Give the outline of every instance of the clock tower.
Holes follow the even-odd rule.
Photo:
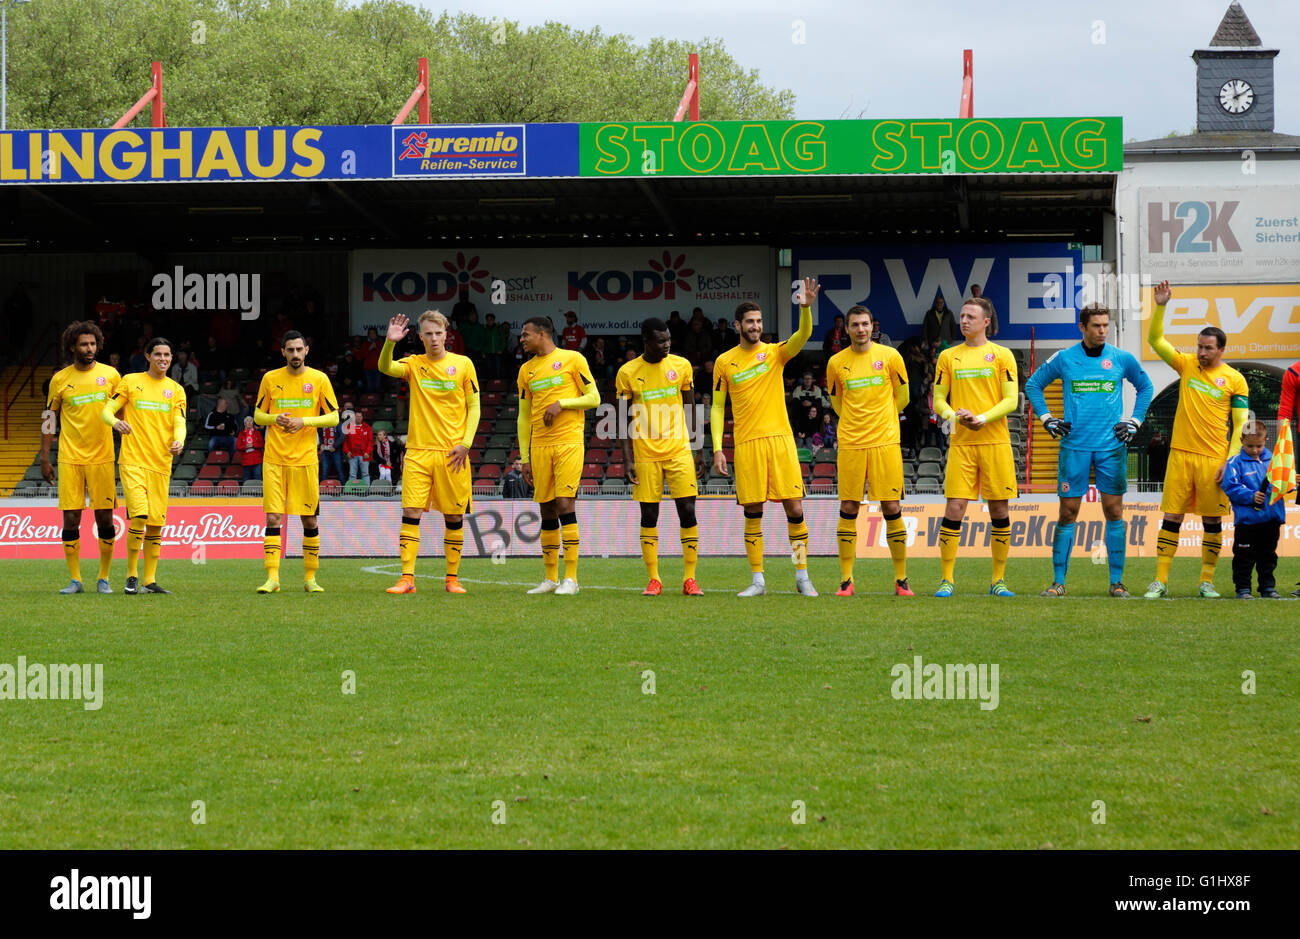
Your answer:
[[[1269,132],[1274,131],[1274,59],[1280,50],[1263,48],[1262,43],[1240,4],[1234,0],[1223,17],[1208,47],[1194,52],[1192,57],[1197,67],[1197,131],[1202,133]]]

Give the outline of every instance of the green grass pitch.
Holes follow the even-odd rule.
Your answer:
[[[464,562],[467,597],[441,591],[441,560],[421,560],[418,595],[389,597],[396,560],[324,559],[322,595],[300,592],[301,560],[285,561],[280,595],[257,596],[261,563],[225,561],[199,566],[164,558],[159,578],[176,596],[122,596],[123,566],[114,569],[115,596],[57,596],[67,577],[61,562],[9,562],[0,596],[5,612],[0,663],[103,663],[105,696],[98,712],[75,701],[0,700],[5,758],[0,764],[0,848],[654,847],[677,848],[1287,848],[1300,843],[1300,712],[1296,601],[1191,600],[1199,564],[1189,557],[1175,561],[1171,601],[1105,599],[1105,567],[1075,561],[1065,600],[1036,598],[1051,576],[1047,560],[1012,560],[1007,576],[1017,599],[987,597],[989,559],[965,554],[958,559],[956,599],[893,598],[888,562],[858,562],[859,596],[836,599],[837,561],[812,559],[819,599],[796,597],[788,561],[769,560],[767,598],[740,601],[733,594],[749,581],[744,558],[706,558],[700,564],[701,599],[679,595],[680,559],[664,559],[665,596],[643,598],[644,570],[638,559],[583,559],[578,597],[523,596],[541,576],[540,559]],[[985,711],[976,700],[896,700],[890,669],[919,655],[928,663],[996,663],[1000,674],[998,708]],[[912,585],[929,594],[938,580],[938,561],[912,563]],[[1134,559],[1126,572],[1130,588],[1143,589],[1154,573],[1153,559]],[[1230,580],[1225,557],[1216,582],[1226,594]],[[343,694],[345,669],[355,673],[355,694]],[[1255,694],[1243,693],[1245,671],[1254,672]]]

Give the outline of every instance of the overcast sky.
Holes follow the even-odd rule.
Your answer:
[[[581,0],[490,0],[461,4],[414,0],[436,12],[446,9],[514,20],[526,26],[553,20],[578,28],[626,33],[641,43],[657,35],[686,41],[722,37],[730,54],[747,67],[758,68],[763,84],[796,92],[798,118],[921,118],[958,115],[963,48],[974,49],[976,117],[1119,115],[1124,119],[1124,138],[1148,139],[1195,127],[1195,69],[1191,51],[1206,47],[1228,6],[1227,0],[1018,0],[965,2],[846,0],[666,0],[604,3]],[[1276,131],[1300,135],[1300,4],[1295,0],[1243,0],[1244,9],[1266,47],[1282,50],[1275,60]],[[707,118],[707,62],[702,63],[702,117]],[[794,43],[801,20],[806,42]],[[676,109],[674,102],[665,104],[665,119]]]

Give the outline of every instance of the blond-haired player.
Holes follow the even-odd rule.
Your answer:
[[[900,441],[899,414],[909,403],[906,367],[900,354],[891,347],[871,341],[874,319],[869,309],[858,304],[847,311],[846,322],[851,345],[830,358],[827,364],[827,384],[833,408],[839,414],[837,463],[838,487],[841,504],[837,535],[842,582],[836,596],[854,596],[853,569],[856,554],[857,522],[864,489],[871,500],[879,502],[886,527],[886,538],[893,563],[896,596],[913,596],[906,575],[906,532],[900,506],[904,485]]]
[[[517,384],[520,397],[518,424],[519,445],[525,480],[534,486],[534,498],[539,504],[545,580],[529,594],[575,595],[578,591],[577,570],[580,542],[575,506],[584,453],[584,410],[599,405],[599,393],[585,357],[579,352],[556,348],[550,321],[542,316],[526,320],[519,339],[524,350],[532,356],[519,370]],[[565,566],[564,582],[559,584],[559,554],[562,542]]]
[[[56,430],[61,429],[57,479],[60,508],[63,516],[62,542],[72,582],[58,592],[62,594],[84,593],[80,572],[80,523],[87,496],[95,519],[99,544],[100,562],[97,593],[112,593],[108,580],[115,542],[113,512],[117,505],[112,431],[100,421],[100,412],[121,379],[115,368],[95,360],[104,343],[99,327],[88,320],[71,323],[61,336],[61,346],[73,363],[56,373],[51,380],[43,422],[40,460],[43,478],[52,485],[57,481],[49,453]]]
[[[468,455],[480,418],[480,392],[475,367],[468,357],[446,351],[445,344],[449,322],[441,312],[429,309],[419,317],[417,328],[425,353],[393,361],[394,348],[409,333],[409,318],[400,314],[391,318],[379,360],[380,372],[407,381],[410,391],[410,413],[402,491],[402,515],[399,549],[403,574],[387,592],[397,594],[417,592],[413,577],[419,548],[419,526],[424,511],[438,511],[444,516],[445,590],[452,593],[466,593],[457,576],[464,542],[463,518],[472,508],[472,478]]]
[[[144,349],[149,363],[148,371],[125,375],[101,414],[102,421],[122,434],[119,468],[128,519],[127,552],[128,575],[123,593],[134,595],[139,593],[170,594],[155,582],[161,547],[162,530],[166,520],[173,457],[182,453],[186,436],[187,399],[183,387],[167,375],[172,361],[171,343],[163,337],[154,337]],[[143,578],[139,574],[138,563],[143,548]]]
[[[1178,353],[1163,335],[1164,310],[1172,295],[1168,281],[1163,281],[1153,291],[1154,310],[1149,324],[1148,341],[1155,352],[1180,376],[1179,394],[1161,502],[1163,521],[1157,540],[1157,574],[1144,596],[1150,600],[1168,596],[1168,574],[1178,546],[1179,532],[1185,513],[1192,512],[1203,517],[1202,564],[1199,587],[1200,597],[1219,598],[1212,581],[1222,545],[1222,516],[1230,512],[1230,501],[1220,485],[1228,463],[1241,449],[1242,431],[1249,413],[1249,389],[1243,374],[1222,362],[1227,336],[1217,327],[1206,327],[1198,333],[1196,355]]]
[[[303,525],[304,587],[308,593],[324,591],[315,581],[319,565],[319,464],[316,428],[338,426],[340,416],[334,391],[326,373],[305,366],[309,349],[302,334],[292,329],[282,337],[282,352],[287,364],[262,376],[253,417],[258,425],[268,427],[264,451],[263,478],[263,500],[266,523],[264,553],[267,581],[256,590],[264,594],[278,591],[281,544],[281,525],[284,514],[297,514]]]
[[[812,332],[811,306],[819,290],[813,277],[805,278],[799,293],[800,317],[798,330],[785,342],[763,343],[763,314],[757,303],[746,301],[738,305],[734,317],[739,336],[738,345],[716,357],[714,369],[714,396],[711,408],[711,428],[715,472],[727,476],[727,461],[722,445],[726,398],[730,392],[734,422],[736,497],[744,512],[744,542],[753,580],[738,596],[751,597],[764,595],[762,516],[766,500],[783,502],[795,567],[797,592],[805,596],[818,596],[807,572],[808,529],[802,512],[803,482],[785,401],[784,366],[800,352]]]

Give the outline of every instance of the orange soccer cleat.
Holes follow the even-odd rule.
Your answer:
[[[662,594],[662,584],[660,580],[656,579],[651,579],[648,584],[642,595],[647,596],[658,596]]]
[[[895,594],[898,596],[914,596],[913,592],[910,588],[907,578],[904,578],[895,582]]]
[[[695,578],[687,578],[683,584],[683,594],[687,596],[702,596],[704,593],[697,582]]]
[[[386,592],[393,594],[398,594],[415,593],[417,589],[412,575],[403,574],[395,585],[386,589]]]
[[[851,579],[842,582],[840,587],[836,592],[835,596],[848,597],[855,595],[854,585]]]
[[[456,594],[464,594],[468,593],[467,589],[460,584],[458,577],[448,575],[445,581],[445,588],[446,592]]]

